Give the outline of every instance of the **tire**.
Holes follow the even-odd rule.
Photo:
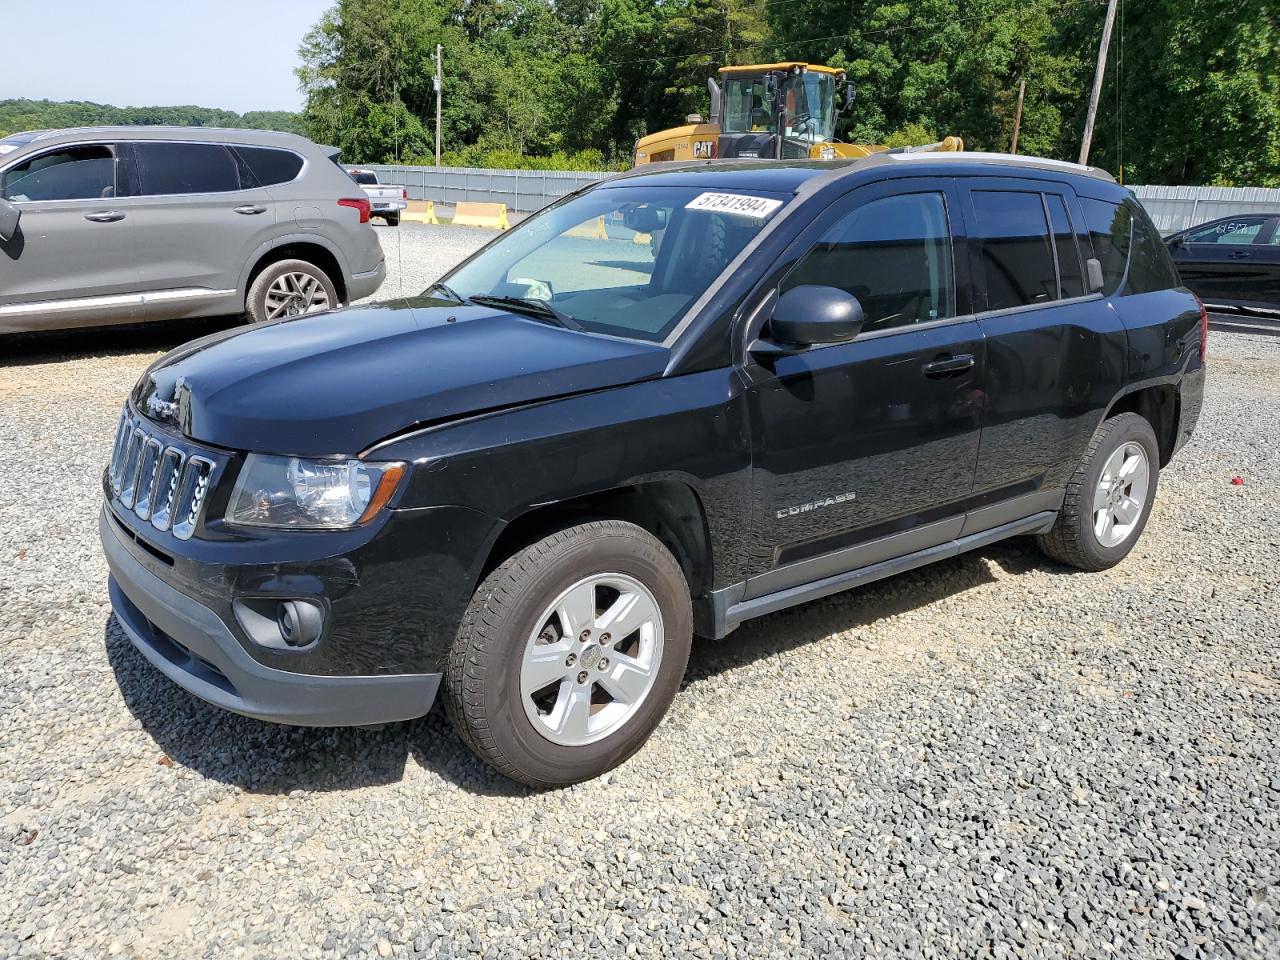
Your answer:
[[[1040,548],[1050,558],[1082,570],[1096,572],[1115,566],[1130,552],[1142,534],[1156,496],[1159,474],[1159,448],[1153,429],[1146,419],[1135,413],[1122,413],[1103,422],[1095,434],[1077,470],[1068,483],[1064,501],[1053,529],[1036,539]],[[1100,492],[1104,474],[1119,459],[1125,464],[1138,460],[1139,450],[1144,461],[1128,475],[1108,485],[1119,487],[1121,509],[1111,515],[1112,525],[1108,528],[1105,517],[1099,517],[1099,499],[1105,503],[1106,494]],[[1146,471],[1146,483],[1136,507],[1139,475],[1144,466]]]
[[[400,214],[396,213],[397,214],[389,214],[384,218],[386,223],[390,227],[398,227],[400,224]]]
[[[506,776],[539,789],[563,786],[594,778],[624,762],[644,744],[667,711],[685,674],[692,637],[692,613],[689,589],[679,564],[659,540],[638,526],[614,519],[580,524],[552,534],[515,553],[483,580],[465,613],[444,669],[443,701],[461,737],[476,754]],[[638,628],[620,639],[607,632],[609,619],[620,609],[630,610]],[[595,610],[578,617],[586,607],[572,600],[593,597]],[[559,613],[546,620],[552,609],[566,609],[570,623],[566,632]],[[651,600],[657,615],[640,623]],[[633,695],[625,701],[610,692],[625,688]],[[646,675],[632,667],[649,663]],[[591,632],[585,641],[578,625]],[[539,657],[537,668],[527,658]]]
[[[289,259],[270,264],[256,277],[248,292],[245,305],[246,317],[250,322],[257,323],[331,309],[340,305],[335,284],[323,270],[311,262],[295,259]],[[297,299],[284,303],[280,299],[291,295],[296,287]],[[289,277],[296,278],[291,284]]]

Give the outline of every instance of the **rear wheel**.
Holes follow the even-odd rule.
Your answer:
[[[1147,522],[1155,497],[1159,473],[1159,449],[1151,423],[1136,413],[1122,413],[1105,421],[1098,430],[1068,487],[1061,511],[1052,530],[1037,539],[1042,551],[1057,561],[1089,571],[1099,571],[1117,564],[1132,550]]]
[[[622,763],[643,745],[669,708],[684,674],[693,633],[689,591],[679,564],[661,542],[640,527],[619,521],[596,521],[559,531],[521,550],[495,569],[479,587],[464,617],[445,670],[444,701],[456,727],[472,750],[507,776],[536,787],[562,786],[595,777]]]
[[[398,227],[400,224],[400,213],[395,213],[393,214],[387,214],[385,218],[386,224],[391,227]]]
[[[265,268],[252,283],[246,298],[246,314],[252,322],[272,321],[330,309],[340,306],[335,284],[322,269],[307,261],[290,259],[272,264]]]

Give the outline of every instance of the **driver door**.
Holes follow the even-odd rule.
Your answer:
[[[921,178],[863,187],[835,203],[788,252],[778,290],[805,283],[839,287],[858,297],[867,318],[862,333],[852,341],[801,349],[778,356],[748,355],[744,364],[752,426],[754,527],[760,551],[744,597],[750,599],[946,542],[958,536],[973,487],[979,444],[985,352],[982,332],[973,317],[966,262],[953,251],[964,240],[962,210],[952,180]]]

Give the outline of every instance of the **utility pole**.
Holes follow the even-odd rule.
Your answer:
[[[1010,154],[1017,154],[1017,150],[1023,107],[1025,88],[1025,78],[1020,82],[1015,114],[1015,118],[1012,139]]]
[[[442,91],[442,67],[441,63],[442,45],[437,43],[435,56],[436,66],[433,82],[436,98],[435,152],[435,166],[439,167],[441,163],[441,113]]]
[[[1079,159],[1079,164],[1087,164],[1093,135],[1098,104],[1104,77],[1108,50],[1117,9],[1117,0],[1109,0],[1099,51],[1094,81],[1090,98]]]

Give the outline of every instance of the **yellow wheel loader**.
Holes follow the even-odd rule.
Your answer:
[[[840,143],[833,140],[837,114],[853,100],[853,86],[842,71],[830,67],[799,62],[722,67],[718,70],[723,86],[713,78],[707,79],[711,100],[710,123],[692,115],[686,125],[648,135],[636,142],[635,165],[662,161],[725,158],[765,159],[863,157],[886,150],[884,146]],[[941,142],[903,149],[956,151],[964,149],[962,139],[949,136]],[[843,101],[838,109],[837,96]]]

